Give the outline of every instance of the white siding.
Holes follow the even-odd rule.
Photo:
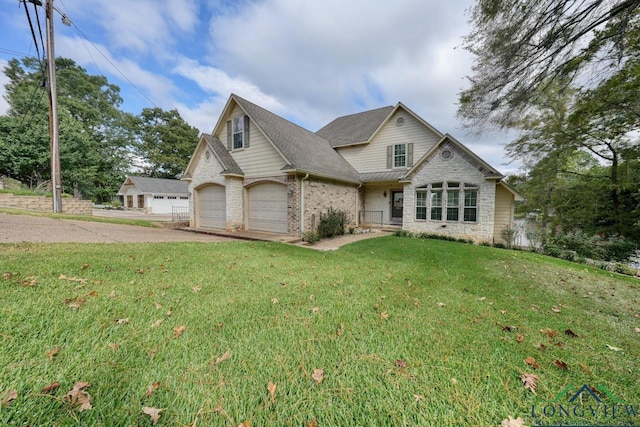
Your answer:
[[[389,184],[381,184],[379,185],[367,185],[365,188],[365,202],[364,211],[377,213],[368,214],[372,221],[377,218],[378,212],[382,212],[382,225],[390,225],[391,201],[391,190],[402,190],[402,184],[397,184],[393,185]],[[379,225],[372,222],[373,223],[367,224],[372,226]]]
[[[436,144],[441,138],[412,115],[400,108],[383,126],[369,144],[351,147],[336,148],[338,152],[360,173],[387,171],[387,146],[395,144],[414,144],[413,160],[414,164]],[[397,125],[396,121],[400,116],[405,120],[401,127]]]
[[[246,178],[282,175],[281,169],[287,164],[282,157],[259,129],[251,121],[250,128],[249,147],[243,149],[231,151],[231,154],[244,173]],[[227,118],[222,123],[215,135],[222,141],[223,145],[227,146],[227,134],[226,125],[227,121],[234,117],[239,117],[244,115],[243,110],[236,105]]]

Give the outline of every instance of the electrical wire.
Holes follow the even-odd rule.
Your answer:
[[[26,4],[26,0],[23,0],[22,3],[24,3],[25,9],[26,14],[30,29],[34,43],[37,54],[38,61],[42,61],[41,57],[40,56],[40,51],[37,38],[36,37],[34,28],[30,13],[29,12],[28,7]],[[43,57],[44,55],[44,43],[43,45]]]
[[[36,3],[33,3],[33,7],[35,12],[37,24],[38,24],[38,30],[40,38],[41,43],[43,48],[43,57],[45,54],[46,49],[45,45],[40,19],[37,6]],[[25,7],[26,9],[26,5],[25,3]]]
[[[76,22],[71,21],[71,24],[74,28],[82,37],[84,39],[83,42],[92,61],[96,68],[101,73],[99,68],[93,59],[90,51],[84,42],[84,40],[88,41],[93,47],[121,76],[151,104],[155,107],[160,108],[155,103],[122,72],[96,45],[89,39],[75,23]],[[61,0],[59,1],[66,13],[66,8],[63,1]]]

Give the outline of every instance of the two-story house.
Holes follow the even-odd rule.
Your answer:
[[[401,103],[391,106],[337,118],[315,133],[311,132],[232,93],[211,135],[202,134],[182,179],[189,181],[191,226],[195,228],[232,230],[251,230],[296,235],[315,229],[322,215],[332,209],[346,211],[352,226],[394,226],[416,232],[423,231],[467,238],[477,241],[491,241],[498,237],[501,229],[513,221],[514,202],[519,196],[503,182],[503,176],[450,135],[441,133]]]

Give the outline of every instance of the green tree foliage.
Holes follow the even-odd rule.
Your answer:
[[[164,111],[159,108],[145,108],[135,119],[135,125],[137,140],[136,152],[143,162],[142,168],[145,175],[152,177],[167,178],[175,178],[182,174],[186,168],[189,160],[197,144],[199,131],[185,122],[177,110]]]
[[[509,129],[524,111],[536,103],[548,84],[553,83],[577,81],[575,77],[596,76],[596,82],[616,72],[615,67],[625,62],[638,48],[637,40],[640,29],[640,3],[636,0],[586,0],[541,0],[537,1],[519,0],[478,0],[471,11],[471,24],[473,29],[465,40],[465,48],[475,55],[476,61],[473,70],[473,75],[469,77],[470,87],[460,93],[459,115],[469,121],[470,125],[479,129],[492,126]],[[585,82],[593,81],[585,78]]]
[[[85,69],[77,65],[71,59],[59,58],[55,61],[58,84],[58,105],[61,173],[64,192],[98,200],[108,200],[122,181],[128,164],[128,149],[129,141],[122,127],[125,122],[119,107],[122,101],[118,87],[109,83],[105,77],[88,75]],[[10,105],[8,115],[0,118],[0,173],[34,185],[50,178],[50,147],[48,98],[42,65],[35,58],[26,58],[21,61],[12,59],[4,71],[9,78],[6,97]]]

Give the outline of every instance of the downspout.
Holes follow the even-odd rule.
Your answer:
[[[300,198],[300,235],[301,239],[303,237],[304,229],[304,181],[308,179],[309,177],[309,173],[307,173],[305,177],[303,177],[301,181]]]
[[[357,229],[359,226],[359,191],[363,184],[361,183],[360,183],[357,188],[356,191],[356,200],[355,213],[356,211],[355,220],[355,225]]]

